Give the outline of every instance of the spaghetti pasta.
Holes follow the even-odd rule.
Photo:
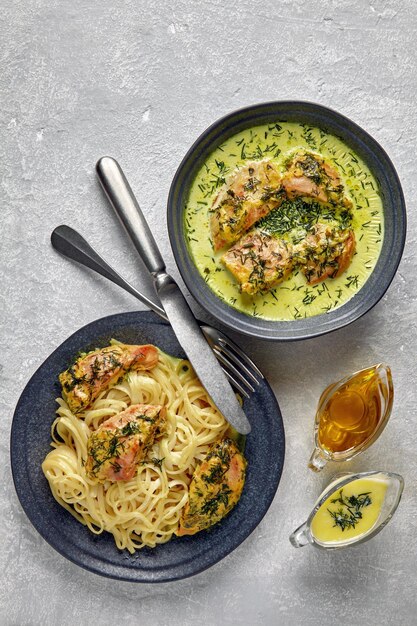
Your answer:
[[[145,546],[152,547],[170,540],[177,529],[182,509],[188,500],[188,489],[196,464],[204,458],[211,444],[225,435],[229,425],[213,404],[187,361],[174,358],[160,351],[158,365],[151,370],[128,373],[122,381],[101,393],[88,409],[74,415],[63,398],[58,398],[57,417],[51,427],[52,447],[41,466],[56,501],[96,535],[106,531],[112,533],[117,547],[132,552]],[[141,403],[167,406],[167,433],[154,443],[133,479],[125,481],[98,483],[86,474],[84,467],[87,457],[87,441],[92,431],[97,429],[103,421],[123,411],[131,405]]]

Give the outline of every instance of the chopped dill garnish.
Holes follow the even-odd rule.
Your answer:
[[[140,428],[137,422],[133,421],[129,421],[121,430],[121,434],[124,436],[131,436],[140,432]]]
[[[368,506],[372,503],[370,496],[371,492],[362,493],[357,496],[354,495],[346,497],[343,496],[343,489],[341,489],[337,498],[331,500],[331,504],[338,503],[342,504],[337,511],[333,511],[327,509],[334,521],[334,527],[339,527],[343,533],[344,529],[355,528],[358,523],[363,517],[361,509]]]
[[[232,492],[231,491],[226,484],[224,484],[221,491],[216,495],[212,498],[207,500],[201,508],[201,513],[204,515],[212,515],[217,513],[219,507],[222,503],[226,509],[229,504],[229,496]]]
[[[260,220],[258,225],[260,230],[271,235],[282,235],[291,232],[296,239],[304,236],[305,232],[310,230],[316,223],[326,221],[333,223],[336,222],[344,229],[350,226],[352,221],[352,216],[351,212],[345,209],[338,211],[324,207],[316,202],[307,202],[300,198],[293,200],[286,200],[277,208],[270,212],[267,216]]]
[[[347,281],[345,284],[345,286],[350,288],[352,287],[357,288],[358,286],[359,276],[357,275],[353,275],[355,276],[349,276],[347,277]]]
[[[309,305],[315,300],[317,296],[312,293],[312,291],[307,288],[305,291],[305,295],[302,301],[304,305]]]

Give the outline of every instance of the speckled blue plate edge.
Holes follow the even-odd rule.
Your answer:
[[[190,537],[174,539],[153,549],[140,550],[132,557],[116,549],[112,535],[106,533],[97,537],[79,523],[54,500],[41,469],[41,462],[50,448],[50,427],[55,416],[56,398],[60,391],[57,375],[68,363],[72,355],[82,348],[103,345],[112,335],[125,341],[154,343],[166,351],[181,357],[183,353],[169,325],[151,312],[134,312],[113,315],[91,322],[74,333],[55,350],[34,373],[22,393],[16,407],[11,428],[10,451],[13,480],[20,503],[31,523],[43,538],[60,554],[77,565],[95,574],[124,581],[149,583],[175,581],[198,574],[221,560],[240,545],[253,531],[265,515],[275,495],[282,474],[285,452],[285,436],[281,413],[276,399],[267,382],[263,381],[259,390],[243,406],[254,428],[247,441],[248,472],[244,490],[240,502],[230,514],[210,531]],[[263,428],[256,428],[260,422]]]

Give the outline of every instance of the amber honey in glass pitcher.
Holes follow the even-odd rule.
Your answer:
[[[320,471],[328,461],[344,461],[349,460],[367,448],[375,441],[382,431],[388,420],[391,412],[393,400],[393,387],[391,371],[387,365],[379,364],[359,371],[329,386],[322,394],[319,402],[315,420],[315,449],[310,459],[309,468],[315,471]]]

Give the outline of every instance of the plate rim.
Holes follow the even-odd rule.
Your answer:
[[[65,339],[48,355],[31,376],[25,385],[19,397],[14,412],[10,432],[10,464],[15,491],[20,504],[28,520],[42,538],[60,555],[81,568],[97,575],[112,579],[135,583],[149,583],[171,582],[188,578],[198,574],[213,566],[230,554],[250,536],[262,520],[268,511],[273,501],[282,477],[286,448],[285,430],[281,412],[277,399],[267,380],[263,380],[264,387],[275,404],[277,409],[275,417],[278,421],[277,427],[280,431],[281,447],[277,456],[279,460],[278,467],[273,485],[267,492],[267,504],[262,513],[237,542],[230,547],[227,542],[223,543],[226,547],[220,550],[215,559],[209,562],[203,561],[200,567],[188,568],[186,572],[181,572],[181,566],[185,563],[194,562],[194,557],[191,551],[189,559],[178,564],[165,565],[157,570],[147,570],[140,567],[134,568],[119,564],[110,563],[110,570],[99,566],[105,561],[94,554],[83,552],[88,558],[87,562],[76,558],[76,544],[72,553],[65,549],[66,541],[63,541],[64,549],[54,539],[54,532],[46,533],[46,526],[39,523],[38,517],[42,508],[37,504],[35,511],[19,482],[18,473],[16,465],[19,461],[17,452],[18,440],[16,432],[18,427],[19,412],[24,404],[26,392],[43,368],[72,340],[82,332],[86,332],[99,323],[109,323],[118,320],[124,323],[116,327],[116,334],[118,329],[129,325],[128,318],[140,318],[140,323],[145,325],[155,323],[169,327],[169,323],[150,311],[131,311],[113,314],[99,318],[88,323],[79,328]],[[140,557],[141,550],[137,550],[135,554]],[[155,548],[163,549],[164,543]],[[28,461],[25,456],[25,467]],[[53,523],[53,528],[59,530]],[[118,551],[122,556],[123,551]]]

